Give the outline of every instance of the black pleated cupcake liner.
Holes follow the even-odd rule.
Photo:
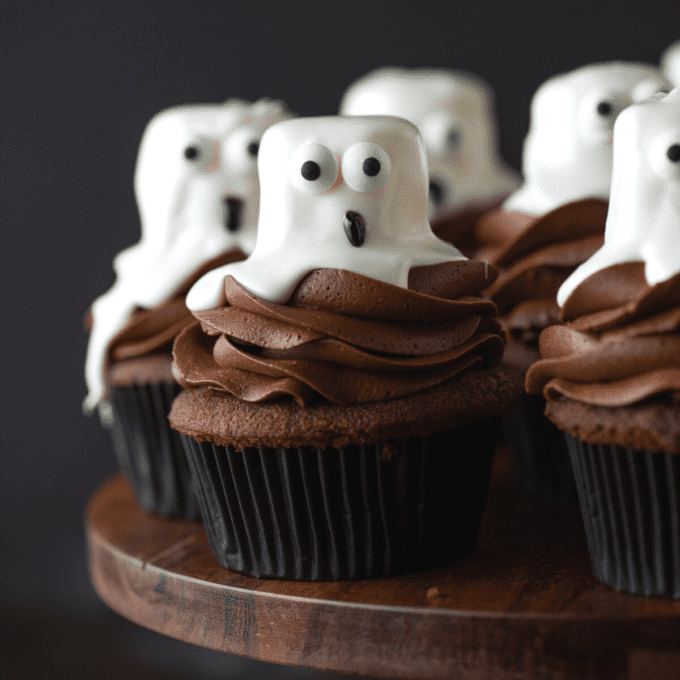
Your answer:
[[[343,449],[291,448],[250,448],[240,451],[183,437],[210,545],[219,562],[226,568],[253,576],[293,580],[342,580],[403,574],[446,565],[471,552],[475,545],[485,501],[498,426],[496,419],[457,430],[395,440],[386,445],[353,445]]]
[[[502,436],[513,457],[516,479],[521,488],[528,494],[545,500],[578,503],[578,498],[572,465],[563,433],[544,414],[547,400],[542,396],[525,394],[511,407],[509,412],[501,421]]]
[[[169,427],[167,417],[174,399],[181,390],[178,384],[161,383],[115,387],[111,389],[111,403],[113,410],[113,423],[111,429],[115,452],[120,466],[131,482],[138,501],[145,509],[165,515],[194,520],[200,517],[199,507],[180,435]]]
[[[680,455],[609,445],[588,444],[565,432],[571,455],[594,575],[602,584],[637,595],[680,598]]]

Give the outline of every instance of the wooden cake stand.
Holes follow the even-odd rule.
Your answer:
[[[170,520],[140,510],[124,477],[118,474],[103,484],[93,496],[85,513],[91,576],[98,594],[111,608],[134,622],[171,637],[213,649],[272,662],[368,676],[425,680],[432,678],[515,680],[564,678],[669,680],[680,678],[680,601],[632,596],[600,585],[592,575],[578,506],[530,500],[515,485],[508,453],[499,449],[478,545],[472,555],[446,568],[406,576],[368,580],[320,583],[261,580],[225,570],[213,557],[201,523]]]

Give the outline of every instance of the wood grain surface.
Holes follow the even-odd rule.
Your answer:
[[[367,676],[426,680],[431,678],[515,680],[544,679],[680,679],[680,601],[637,597],[600,585],[592,575],[578,506],[527,499],[514,483],[509,455],[499,448],[478,545],[472,555],[446,568],[394,578],[321,583],[260,580],[223,569],[212,555],[201,523],[166,519],[139,509],[122,474],[109,479],[93,496],[85,513],[91,575],[97,593],[110,607],[136,623],[175,638],[214,649],[278,663]]]

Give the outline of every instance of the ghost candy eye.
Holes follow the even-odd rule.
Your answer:
[[[201,155],[201,151],[199,147],[191,145],[185,148],[184,151],[184,157],[188,160],[193,161],[197,161]]]
[[[372,142],[359,142],[349,147],[342,156],[342,173],[346,184],[355,191],[366,193],[375,191],[384,185],[387,181],[391,171],[391,164],[390,157],[383,148]]]
[[[322,193],[332,188],[339,176],[339,165],[336,155],[327,147],[318,143],[307,143],[297,148],[290,158],[288,163],[289,177],[295,187],[301,192],[312,195]]]
[[[321,173],[321,169],[318,163],[310,160],[304,162],[301,168],[300,172],[303,178],[308,181],[316,181],[320,177]]]
[[[668,148],[666,154],[669,160],[674,163],[680,163],[680,144],[674,144]]]
[[[255,141],[253,141],[248,145],[247,150],[248,154],[253,158],[257,157],[259,150],[259,142]]]

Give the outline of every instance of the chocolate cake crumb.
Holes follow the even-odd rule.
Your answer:
[[[387,443],[383,443],[383,446],[381,454],[381,458],[383,462],[391,462],[393,458],[398,452],[396,447],[392,444]]]

